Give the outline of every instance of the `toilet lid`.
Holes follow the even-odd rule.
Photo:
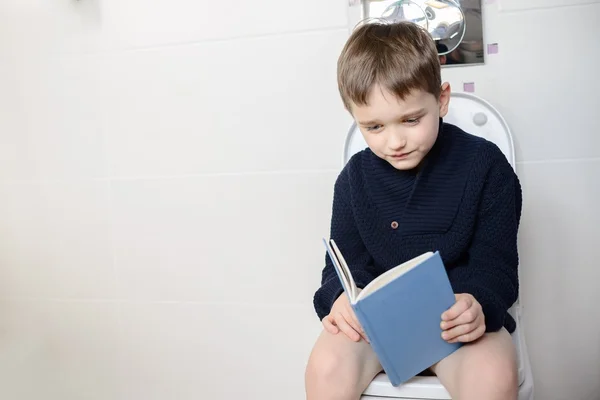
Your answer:
[[[477,96],[467,93],[458,93],[451,93],[448,114],[444,117],[444,121],[457,126],[471,134],[482,137],[496,144],[504,154],[515,170],[515,160],[513,139],[508,125],[502,116],[491,104]],[[354,122],[347,136],[344,148],[343,161],[343,166],[356,153],[367,147],[366,143],[356,124]]]

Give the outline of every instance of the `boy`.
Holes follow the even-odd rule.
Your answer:
[[[426,31],[411,23],[378,23],[365,24],[356,29],[346,44],[338,61],[338,85],[344,105],[356,121],[368,145],[367,149],[356,154],[343,169],[335,183],[330,236],[335,240],[347,260],[355,280],[361,288],[383,272],[426,251],[439,250],[444,260],[457,302],[440,317],[440,332],[446,341],[466,343],[459,350],[431,367],[429,372],[436,374],[454,399],[515,400],[518,394],[516,355],[510,334],[515,330],[515,322],[507,311],[519,296],[517,236],[522,204],[520,182],[498,146],[442,121],[448,110],[451,89],[447,83],[442,84],[439,60],[434,42]],[[315,310],[325,327],[312,350],[306,371],[306,392],[308,400],[357,399],[382,368],[350,306],[327,255],[321,286],[314,295]]]

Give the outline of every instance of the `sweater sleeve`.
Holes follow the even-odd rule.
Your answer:
[[[331,238],[335,241],[348,265],[356,285],[362,289],[375,278],[374,274],[370,269],[373,264],[372,259],[365,246],[357,229],[350,201],[350,189],[347,175],[347,171],[343,171],[335,182],[334,190],[330,234]],[[320,320],[328,315],[334,302],[343,292],[343,288],[333,265],[325,251],[325,266],[322,271],[321,286],[316,292],[313,299],[315,310]]]
[[[475,230],[468,255],[467,262],[449,271],[449,276],[455,293],[471,293],[482,306],[487,332],[497,331],[504,326],[507,311],[517,299],[519,290],[518,269],[519,258],[517,244],[517,238],[522,206],[522,195],[520,183],[513,169],[496,147],[487,159],[493,163],[488,171],[481,195]]]

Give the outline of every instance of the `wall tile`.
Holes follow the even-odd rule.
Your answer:
[[[176,0],[168,2],[157,3],[150,8],[144,0],[133,0],[125,3],[117,0],[108,0],[103,7],[103,13],[107,15],[114,37],[130,45],[140,46],[248,36],[290,32],[301,30],[314,30],[332,28],[345,28],[347,19],[346,14],[346,3],[342,0],[327,1],[311,0],[295,3],[291,7],[276,0],[246,1],[242,0],[226,1],[212,1]],[[132,16],[136,17],[136,24],[131,24]]]
[[[104,24],[101,5],[105,2],[95,1],[82,1],[58,0],[51,2],[43,0],[3,0],[0,4],[0,46],[3,50],[0,58],[5,57],[9,59],[42,55],[46,57],[51,54],[71,52],[86,52],[98,50],[106,41],[106,33],[102,28]]]
[[[532,10],[544,8],[561,8],[565,7],[585,5],[600,2],[597,0],[530,0],[526,1],[512,0],[498,0],[498,6],[501,11],[517,11]]]
[[[226,400],[239,398],[273,400],[284,399],[297,400],[304,399],[304,368],[314,341],[321,329],[309,305],[293,306],[208,305],[172,303],[168,304],[126,304],[122,310],[123,332],[121,343],[119,374],[121,381],[119,400],[141,399],[150,400],[161,400],[169,398],[181,400],[204,398],[214,400]]]
[[[337,173],[299,173],[294,174],[225,175],[167,180],[144,180],[116,182],[113,187],[114,225],[120,295],[129,299],[277,304],[305,302],[318,286],[325,255],[320,239],[329,233],[329,220],[333,182]]]
[[[550,400],[591,398],[600,392],[600,385],[597,378],[600,374],[600,326],[596,317],[600,294],[597,289],[597,283],[600,279],[600,270],[597,266],[597,240],[600,235],[600,211],[597,206],[600,201],[600,188],[596,183],[600,174],[600,160],[586,161],[582,160],[573,162],[529,163],[519,165],[519,172],[524,188],[524,211],[520,242],[522,257],[520,270],[521,276],[521,298],[525,308],[525,325],[532,366],[536,381],[536,397]]]
[[[335,73],[336,59],[347,33],[341,30],[333,32],[324,32],[214,43],[131,53],[104,59],[110,83],[106,87],[105,115],[110,151],[110,173],[114,176],[149,176],[205,173],[311,169],[339,167],[344,137],[351,123],[337,92]]]
[[[115,282],[108,215],[108,186],[106,182],[73,183],[0,185],[0,296],[12,296],[66,298],[109,298],[115,296]]]
[[[596,95],[600,89],[600,81],[588,78],[595,74],[600,58],[597,53],[589,50],[597,45],[596,38],[600,37],[600,28],[594,23],[600,12],[600,4],[581,7],[570,7],[540,10],[534,16],[527,12],[502,15],[502,29],[511,29],[511,34],[502,39],[503,53],[502,67],[503,71],[502,90],[498,90],[498,96],[504,108],[503,112],[516,133],[518,145],[524,161],[541,161],[551,159],[563,159],[600,156],[600,137],[591,133],[597,130],[595,120],[589,116],[592,105],[597,104]],[[568,35],[554,35],[551,41],[547,38],[549,30],[531,24],[531,17],[545,21],[543,26],[552,27],[565,26],[565,21],[578,21],[568,25]],[[558,56],[548,57],[550,53]],[[588,25],[593,27],[589,32]]]
[[[0,303],[2,315],[2,328],[0,335],[0,398],[7,399],[32,400],[40,399],[51,400],[99,400],[114,399],[116,395],[117,313],[115,304],[108,303],[51,302],[23,301],[21,302]]]
[[[99,89],[104,84],[101,72],[96,68],[93,56],[89,58],[64,57],[60,58],[40,58],[25,60],[0,60],[0,86],[10,95],[0,96],[0,182],[19,180],[89,179],[105,175],[103,128],[100,118]]]

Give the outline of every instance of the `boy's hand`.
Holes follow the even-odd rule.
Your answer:
[[[480,303],[470,294],[456,294],[456,302],[452,307],[442,314],[441,328],[443,329],[442,338],[450,343],[463,342],[471,342],[480,338],[485,332],[485,320]]]
[[[330,314],[323,318],[322,322],[326,330],[334,335],[341,331],[352,340],[356,342],[360,341],[361,338],[368,342],[368,339],[356,317],[354,312],[345,293],[342,293],[334,303],[331,310]]]

